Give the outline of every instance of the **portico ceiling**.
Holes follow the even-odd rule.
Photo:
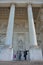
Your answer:
[[[9,17],[10,8],[6,7],[0,7],[0,19],[8,19]]]
[[[27,9],[26,7],[16,7],[15,15],[15,19],[20,19],[27,20],[28,18],[28,17],[27,14],[28,16]],[[1,8],[0,6],[0,19],[8,19],[10,10],[10,8],[6,7],[2,8],[4,7]],[[40,7],[33,7],[32,10],[33,10],[33,14],[34,20],[36,20],[39,13]]]
[[[34,20],[36,20],[38,16],[40,8],[41,7],[33,7],[32,10],[33,10],[33,14]]]

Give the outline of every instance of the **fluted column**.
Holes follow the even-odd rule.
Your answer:
[[[12,4],[10,10],[9,18],[8,23],[7,33],[6,36],[6,40],[5,44],[10,46],[11,47],[12,47],[12,43],[13,31],[14,22],[15,10],[15,6],[16,5]]]
[[[30,45],[33,46],[37,46],[37,42],[35,29],[33,16],[32,7],[31,5],[28,5],[28,19],[29,29],[30,41]]]

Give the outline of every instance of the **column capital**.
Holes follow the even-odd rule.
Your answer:
[[[13,3],[9,6],[11,7],[15,7],[15,4]]]
[[[27,9],[29,9],[28,12],[29,10],[32,11],[32,6],[33,5],[29,4]],[[32,14],[33,16],[33,13]]]
[[[28,4],[28,8],[32,8],[32,5],[30,4]]]
[[[32,4],[30,3],[27,5],[32,7]]]

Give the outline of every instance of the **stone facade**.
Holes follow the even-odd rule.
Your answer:
[[[25,50],[28,51],[27,55],[27,59],[31,61],[42,61],[43,59],[43,52],[42,54],[43,50],[43,1],[41,0],[39,2],[39,0],[36,2],[35,0],[31,1],[31,0],[30,1],[24,0],[26,1],[22,0],[24,1],[18,1],[20,0],[16,1],[18,0],[14,1],[16,0],[10,1],[4,1],[6,0],[2,1],[4,0],[0,1],[0,61],[12,61],[13,59],[13,55],[14,57],[14,60],[18,60],[18,55],[17,55],[18,51],[21,51],[22,55],[22,61],[23,59],[24,61],[23,56]],[[5,55],[5,60],[4,58]],[[14,56],[15,54],[16,56]]]

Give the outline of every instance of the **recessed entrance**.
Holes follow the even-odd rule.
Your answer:
[[[27,12],[27,8],[25,7],[16,7],[15,16],[14,28],[13,39],[13,44],[14,56],[15,54],[20,55],[21,52],[22,56],[24,56],[24,51],[29,50],[29,37],[28,39],[29,35],[28,37],[29,33],[28,35],[29,32],[28,25]],[[26,51],[26,53],[27,53],[27,52]],[[19,58],[18,57],[18,59],[19,59]]]

